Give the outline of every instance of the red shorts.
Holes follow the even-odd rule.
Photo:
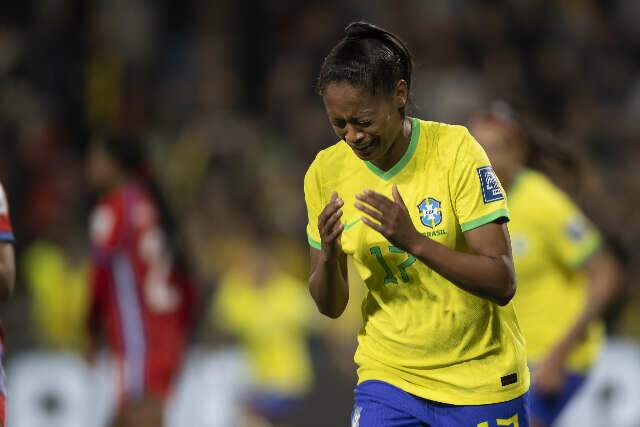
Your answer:
[[[6,400],[4,394],[0,393],[0,427],[4,427],[6,425],[5,416],[5,411]]]
[[[181,349],[178,348],[171,351],[155,352],[152,357],[146,357],[142,366],[139,365],[139,370],[135,373],[129,366],[126,355],[116,355],[119,400],[122,405],[132,401],[136,401],[146,395],[151,395],[165,400],[171,392],[173,383],[181,367],[182,358]]]

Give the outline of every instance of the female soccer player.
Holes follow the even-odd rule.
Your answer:
[[[13,247],[14,237],[9,218],[9,214],[8,203],[2,186],[0,183],[0,300],[5,300],[10,296],[13,291],[15,279],[15,268],[14,251]],[[4,372],[0,366],[0,427],[4,427],[6,423],[5,418],[6,393]],[[4,339],[4,333],[0,327],[0,361],[2,358],[4,347],[3,343]]]
[[[89,163],[90,181],[101,194],[101,198],[91,217],[91,236],[93,252],[90,328],[94,340],[100,329],[104,329],[107,344],[115,357],[118,369],[119,411],[115,425],[125,427],[162,426],[163,402],[179,369],[191,321],[190,317],[193,299],[193,290],[180,249],[176,226],[165,201],[157,186],[148,177],[141,143],[133,138],[112,137],[94,142],[91,148]]]
[[[508,215],[505,196],[484,152],[465,127],[424,121],[405,115],[411,85],[412,57],[404,44],[394,35],[368,23],[353,23],[346,28],[346,34],[324,59],[317,84],[331,124],[340,141],[319,153],[305,176],[305,195],[309,219],[307,231],[311,258],[310,291],[320,311],[331,318],[341,316],[349,298],[345,257],[352,257],[369,290],[362,304],[364,324],[359,334],[355,361],[359,367],[352,426],[459,426],[528,425],[526,403],[529,378],[524,345],[510,301],[516,289],[507,227]]]
[[[551,426],[571,398],[579,389],[601,346],[603,335],[603,328],[600,319],[602,312],[619,290],[617,261],[602,246],[600,234],[568,196],[545,176],[527,166],[537,163],[535,147],[540,147],[540,141],[524,134],[532,134],[514,119],[508,106],[502,105],[501,109],[478,115],[471,123],[472,131],[487,152],[508,192],[510,208],[513,219],[510,225],[519,289],[514,301],[519,322],[527,342],[527,351],[533,374],[530,401],[532,424],[539,426]]]

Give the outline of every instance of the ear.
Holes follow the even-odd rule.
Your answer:
[[[408,99],[409,95],[409,91],[407,83],[404,79],[400,79],[396,84],[394,95],[394,106],[397,111],[407,106]]]

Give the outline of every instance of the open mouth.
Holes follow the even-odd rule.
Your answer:
[[[379,145],[380,141],[379,138],[374,138],[368,143],[362,146],[353,146],[354,151],[358,154],[359,157],[366,157],[372,153]]]

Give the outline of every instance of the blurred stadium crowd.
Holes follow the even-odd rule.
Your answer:
[[[239,320],[224,307],[224,298],[235,298],[217,290],[231,269],[251,263],[253,248],[270,254],[286,273],[304,283],[307,269],[306,220],[302,185],[304,172],[318,150],[336,141],[313,86],[321,61],[349,21],[365,19],[397,32],[408,44],[416,59],[411,115],[430,120],[460,123],[495,99],[510,99],[525,107],[555,131],[557,143],[582,161],[584,179],[576,182],[561,173],[557,176],[605,233],[625,263],[627,294],[610,313],[611,333],[640,337],[640,292],[635,281],[640,268],[640,222],[634,219],[640,199],[640,89],[640,2],[617,0],[538,1],[534,0],[447,0],[394,2],[381,0],[291,1],[113,0],[109,1],[37,0],[3,3],[0,9],[0,179],[7,190],[17,241],[19,273],[17,294],[0,311],[8,332],[9,359],[36,347],[82,352],[84,344],[83,321],[86,311],[87,219],[91,197],[85,184],[85,153],[92,136],[104,129],[116,129],[143,135],[153,156],[154,167],[179,219],[205,293],[212,301],[193,340],[201,345],[227,343],[230,336],[243,343]],[[353,381],[348,359],[358,314],[331,330],[315,317],[307,294],[297,300],[307,319],[295,319],[300,340],[311,334],[311,355],[318,385],[311,394],[318,408],[348,415]],[[346,361],[326,361],[333,345],[345,347]],[[317,372],[347,373],[342,380],[329,380]],[[292,425],[337,425],[319,421]],[[300,409],[306,420],[312,409]]]

